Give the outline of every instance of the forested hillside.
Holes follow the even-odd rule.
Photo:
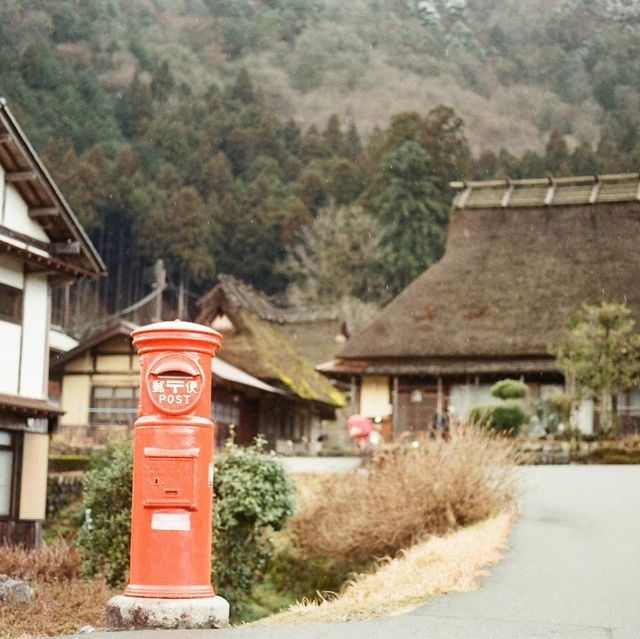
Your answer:
[[[380,304],[441,255],[450,197],[447,181],[463,177],[522,176],[638,170],[640,112],[640,9],[622,0],[548,0],[522,3],[515,0],[134,0],[6,0],[0,4],[0,89],[107,261],[111,277],[100,285],[101,312],[120,309],[149,291],[153,260],[164,257],[172,284],[183,282],[195,297],[221,272],[231,273],[272,294],[294,286],[299,303],[332,303],[345,296]]]

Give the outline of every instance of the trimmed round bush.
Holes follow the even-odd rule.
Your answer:
[[[528,414],[522,406],[519,401],[509,400],[500,404],[480,406],[473,408],[470,412],[469,417],[469,421],[474,424],[487,427],[499,432],[508,433],[513,436],[517,435],[521,428],[528,418]]]
[[[526,397],[528,390],[526,384],[518,380],[510,379],[506,379],[496,382],[491,388],[491,394],[495,397],[505,400],[516,399],[522,399]]]

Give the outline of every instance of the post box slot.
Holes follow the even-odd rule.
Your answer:
[[[150,373],[159,376],[163,375],[200,377],[202,373],[199,367],[193,362],[182,356],[180,357],[167,357],[162,359],[150,368]]]
[[[145,447],[144,452],[143,477],[143,506],[151,508],[179,508],[196,509],[196,477],[199,448],[179,449],[169,449],[149,447]]]

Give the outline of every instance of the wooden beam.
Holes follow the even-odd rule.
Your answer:
[[[12,137],[10,133],[6,132],[2,132],[1,134],[0,132],[0,142],[1,144],[5,144],[11,141]]]
[[[56,217],[60,215],[60,211],[58,207],[37,207],[35,208],[31,208],[28,210],[28,214],[31,219],[37,219],[49,217]]]
[[[441,421],[444,415],[444,402],[443,381],[441,376],[437,376],[437,405],[436,410],[438,421]]]
[[[53,253],[57,255],[75,255],[80,254],[81,247],[79,241],[72,241],[70,242],[56,242],[51,245]]]
[[[399,379],[398,375],[393,377],[392,394],[392,427],[393,435],[396,436],[400,432],[399,407]]]
[[[356,376],[351,376],[350,385],[350,414],[355,415],[359,412],[359,408],[357,402],[357,380]]]
[[[33,180],[37,178],[37,173],[34,171],[18,171],[5,174],[5,178],[8,183],[12,183],[24,181]]]

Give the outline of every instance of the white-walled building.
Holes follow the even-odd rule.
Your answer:
[[[36,545],[40,537],[41,526],[45,516],[49,434],[62,411],[47,399],[49,338],[52,288],[85,277],[92,277],[105,272],[104,264],[63,197],[2,99],[0,103],[0,540]]]

